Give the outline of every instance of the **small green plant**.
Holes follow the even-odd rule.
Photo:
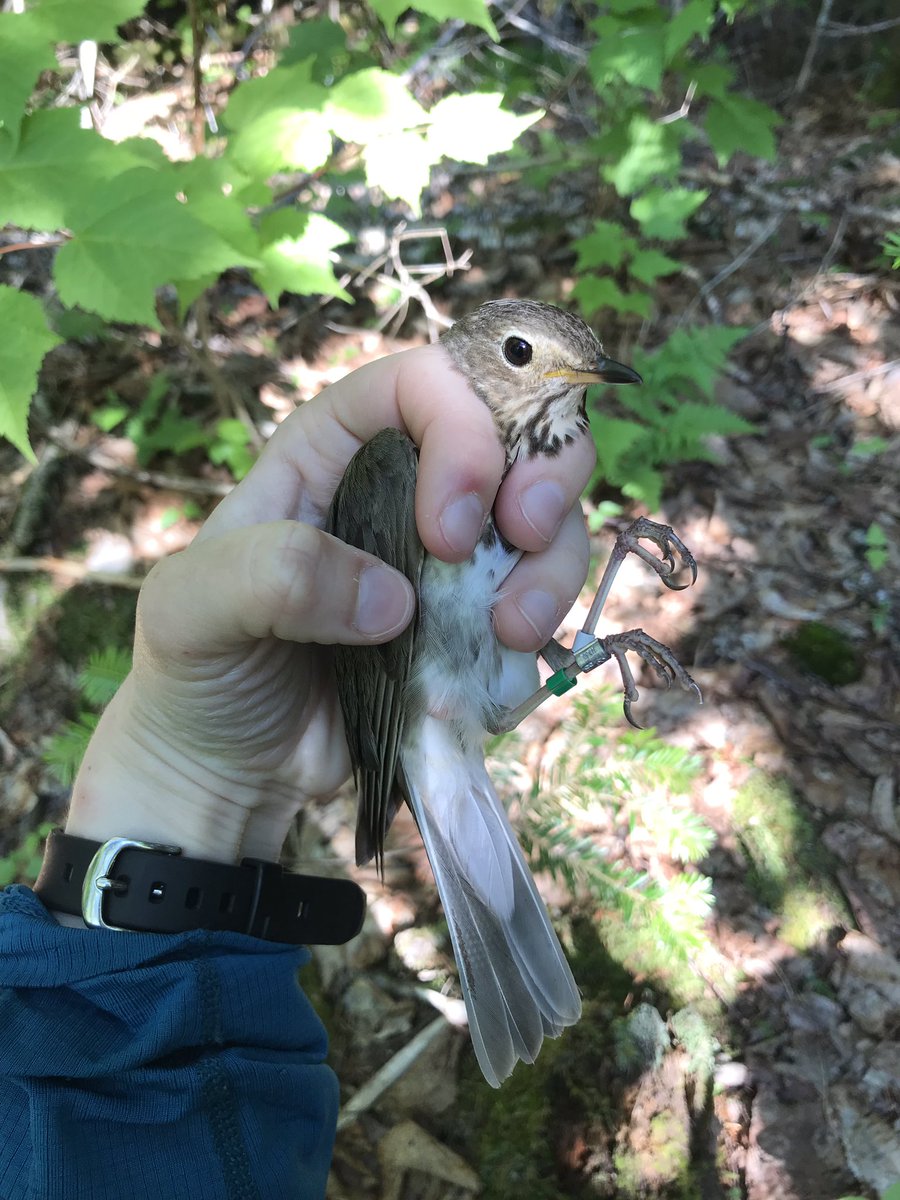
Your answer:
[[[62,729],[50,738],[44,751],[44,760],[54,774],[64,786],[71,786],[90,739],[100,719],[99,712],[110,701],[130,670],[131,654],[113,646],[101,652],[93,654],[79,676],[79,692],[81,701],[87,707],[80,712],[75,720],[66,721]]]
[[[615,742],[599,729],[610,728],[620,717],[619,700],[596,693],[575,703],[575,716],[568,730],[569,746],[544,784],[523,805],[521,835],[534,869],[546,871],[566,885],[576,899],[598,906],[601,935],[610,953],[632,973],[646,972],[661,977],[672,992],[692,999],[698,985],[690,966],[693,956],[707,944],[704,924],[713,903],[710,879],[687,866],[705,855],[715,839],[712,831],[681,798],[699,769],[699,762],[683,749],[666,744],[650,730],[628,732]],[[599,838],[594,830],[614,828],[617,841],[626,836],[636,847],[646,843],[685,868],[663,874],[610,857],[608,837]]]
[[[43,843],[54,826],[50,823],[43,823],[28,834],[21,845],[0,859],[0,889],[14,882],[33,883],[39,873],[43,856]]]
[[[655,510],[659,504],[663,480],[660,464],[696,459],[715,460],[706,441],[712,436],[752,433],[753,427],[742,418],[713,402],[713,390],[732,346],[745,335],[743,329],[712,326],[677,330],[655,352],[636,352],[632,359],[645,380],[640,389],[620,389],[616,396],[621,406],[635,413],[635,422],[606,414],[596,424],[597,466],[591,486],[602,480],[620,487],[625,494]]]
[[[895,231],[888,234],[883,245],[884,253],[892,259],[892,269],[900,269],[900,231]]]
[[[873,572],[880,572],[886,564],[888,559],[888,541],[884,530],[878,523],[874,522],[866,529],[866,549],[865,554],[867,562]]]
[[[310,192],[290,205],[279,202],[285,178],[316,175],[332,193],[361,174],[369,187],[417,212],[432,167],[444,158],[484,164],[542,115],[539,111],[515,114],[502,108],[503,94],[482,89],[466,95],[445,94],[426,110],[398,71],[384,70],[373,54],[349,45],[343,27],[324,20],[301,21],[280,64],[234,88],[222,113],[216,144],[186,163],[169,161],[154,141],[135,137],[116,144],[81,126],[78,108],[48,103],[49,80],[58,67],[54,46],[88,39],[115,44],[119,25],[143,11],[143,0],[88,0],[68,7],[51,0],[30,0],[25,12],[0,12],[0,223],[55,234],[52,278],[61,304],[117,323],[162,328],[156,292],[173,287],[184,314],[227,269],[243,268],[274,307],[283,292],[351,298],[334,272],[335,248],[353,239]],[[18,333],[0,349],[0,434],[33,459],[27,428],[28,407],[43,356],[60,341],[37,297],[0,286],[0,323]],[[159,448],[203,443],[207,434],[157,396],[157,408],[136,431],[145,455]],[[498,37],[483,0],[424,0],[422,5],[435,20],[464,19]],[[232,424],[219,425],[212,453],[241,474],[249,451]],[[390,0],[373,0],[372,8],[391,33],[405,8]]]
[[[831,862],[786,781],[757,773],[737,792],[733,804],[733,823],[747,861],[749,886],[761,902],[782,917],[781,935],[787,943],[804,952],[818,944],[829,930],[847,920],[846,906],[831,877]]]
[[[210,429],[195,417],[183,413],[171,389],[169,374],[161,370],[151,381],[146,393],[134,412],[111,391],[106,394],[106,403],[92,414],[92,421],[106,433],[119,431],[134,442],[138,464],[145,467],[160,453],[182,455],[201,448],[212,463],[227,466],[236,480],[242,479],[253,465],[254,457],[250,445],[250,434],[245,424],[236,418],[219,419]]]

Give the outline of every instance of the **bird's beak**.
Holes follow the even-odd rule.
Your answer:
[[[546,373],[545,378],[561,378],[571,383],[591,384],[600,383],[629,384],[638,384],[642,382],[642,377],[630,367],[616,361],[604,357],[599,359],[595,367],[588,369],[572,369],[566,368]]]

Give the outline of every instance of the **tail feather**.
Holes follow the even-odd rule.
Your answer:
[[[575,982],[509,821],[481,762],[468,755],[449,780],[404,756],[404,774],[411,806],[419,825],[447,918],[460,975],[474,1049],[485,1078],[495,1088],[511,1073],[517,1061],[534,1062],[545,1036],[555,1037],[580,1018],[581,1004]],[[426,784],[430,778],[439,784],[439,795],[431,794]],[[477,830],[479,840],[473,845],[471,835]]]

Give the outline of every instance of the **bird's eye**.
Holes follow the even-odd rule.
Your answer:
[[[528,364],[531,360],[533,352],[531,344],[521,337],[511,336],[503,343],[503,354],[507,361],[515,367],[522,367]]]

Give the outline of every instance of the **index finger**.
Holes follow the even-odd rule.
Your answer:
[[[408,350],[365,365],[332,385],[291,414],[276,431],[247,477],[224,499],[206,523],[198,537],[215,536],[230,529],[286,517],[321,526],[337,485],[353,454],[383,428],[393,427],[405,431],[420,448],[420,468],[416,494],[417,525],[425,548],[446,561],[460,561],[473,551],[484,515],[491,507],[503,474],[505,460],[492,417],[440,345]]]

